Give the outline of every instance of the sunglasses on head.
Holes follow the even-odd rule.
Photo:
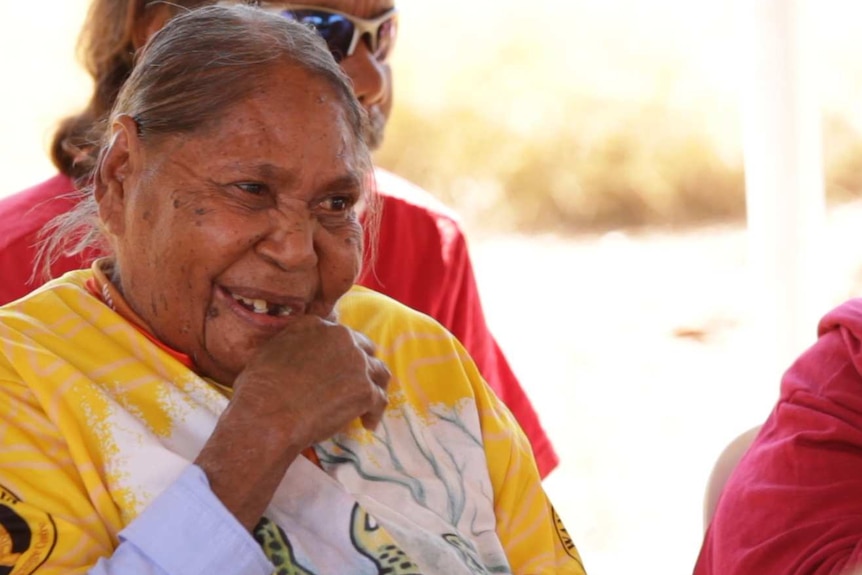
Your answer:
[[[373,19],[360,18],[334,10],[315,6],[287,4],[267,6],[268,2],[260,2],[260,8],[313,27],[326,43],[335,60],[339,62],[353,54],[361,40],[365,39],[371,52],[378,61],[386,61],[393,47],[397,31],[397,10],[393,8]]]

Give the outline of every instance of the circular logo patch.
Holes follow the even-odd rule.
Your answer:
[[[56,542],[56,526],[49,515],[23,502],[9,490],[0,485],[0,575],[29,575],[42,565],[52,552]]]

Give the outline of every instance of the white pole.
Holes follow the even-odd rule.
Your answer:
[[[827,310],[820,247],[825,217],[821,135],[821,118],[815,64],[817,31],[812,12],[814,3],[807,0],[741,0],[739,5],[743,22],[742,81],[743,138],[749,243],[749,265],[755,298],[754,313],[759,327],[757,356],[763,359],[761,367],[769,381],[757,385],[775,385],[774,378],[781,374],[798,354],[815,340],[817,319]]]

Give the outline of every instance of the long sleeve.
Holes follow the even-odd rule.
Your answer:
[[[0,572],[21,575],[71,575],[89,573],[93,575],[210,575],[269,575],[273,568],[254,539],[223,506],[210,490],[204,473],[192,464],[127,525],[102,480],[104,475],[92,464],[91,454],[76,446],[73,435],[62,434],[28,389],[12,380],[3,381],[0,376],[0,410],[4,415],[0,428]]]
[[[211,491],[204,473],[196,466],[192,465],[137,518],[119,534],[120,544],[111,557],[102,559],[88,573],[92,575],[199,575],[218,573],[222,575],[270,575],[274,569],[256,542],[221,504]]]

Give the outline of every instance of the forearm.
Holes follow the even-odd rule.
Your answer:
[[[369,429],[376,427],[387,405],[386,388],[391,374],[383,362],[375,357],[374,345],[367,337],[344,326],[311,315],[300,317],[268,343],[233,382],[234,394],[195,462],[206,474],[213,492],[230,512],[250,531],[256,526],[288,469],[305,448],[329,438],[357,417]]]
[[[230,513],[249,531],[256,526],[290,464],[300,453],[303,446],[293,441],[285,441],[280,430],[255,422],[249,425],[243,422],[241,416],[233,417],[230,406],[226,411],[213,433],[195,461],[205,474],[212,492]]]

